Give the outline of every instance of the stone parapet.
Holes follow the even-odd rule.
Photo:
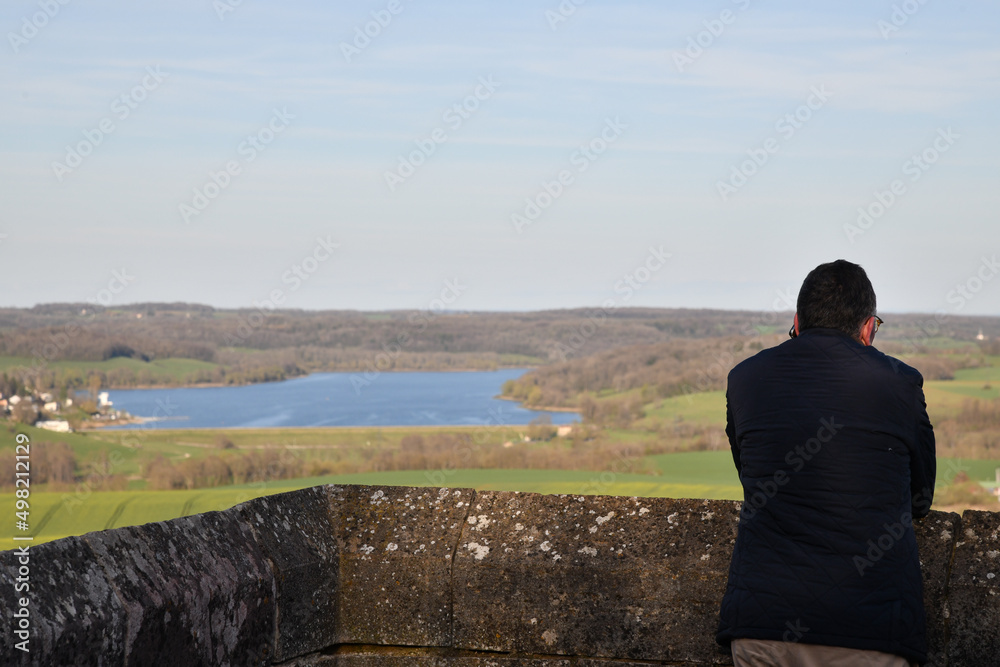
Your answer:
[[[611,667],[654,664],[700,666],[731,664],[728,653],[713,642],[738,522],[739,502],[704,500],[551,495],[439,488],[330,485],[259,498],[224,511],[84,535],[30,547],[27,558],[16,551],[0,552],[0,614],[9,621],[0,640],[0,665],[258,665],[371,667],[403,665]],[[982,667],[1000,663],[1000,513],[967,511],[963,516],[934,512],[915,526],[923,567],[931,665]],[[29,599],[30,653],[17,650],[13,631],[21,595]],[[30,568],[29,591],[14,591],[25,557]]]

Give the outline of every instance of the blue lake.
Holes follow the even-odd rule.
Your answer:
[[[228,387],[113,390],[109,393],[115,408],[136,416],[156,419],[141,425],[119,426],[108,428],[238,428],[350,426],[405,426],[526,424],[543,414],[549,415],[553,424],[571,423],[579,418],[577,413],[535,411],[522,408],[516,402],[495,399],[505,381],[524,375],[526,368],[481,372],[415,372],[381,373],[366,384],[359,383],[360,373],[319,373],[280,382]]]

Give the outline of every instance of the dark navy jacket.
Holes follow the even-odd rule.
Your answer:
[[[725,645],[735,638],[770,639],[883,651],[923,663],[927,654],[921,572],[911,518],[926,516],[931,504],[936,470],[934,437],[925,406],[920,372],[834,329],[810,329],[739,364],[729,374],[727,396],[727,432],[745,495],[725,596],[722,603],[717,641]]]

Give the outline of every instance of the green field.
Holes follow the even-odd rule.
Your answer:
[[[80,375],[86,375],[89,370],[108,373],[117,369],[129,369],[137,374],[141,371],[148,372],[152,378],[162,381],[181,383],[186,376],[201,371],[212,371],[219,365],[214,363],[184,358],[166,358],[147,362],[129,357],[117,357],[102,361],[53,361],[46,363],[46,368],[57,373],[61,371],[76,371]],[[0,372],[23,366],[31,368],[34,364],[31,358],[0,356]]]
[[[133,478],[128,489],[140,490],[145,488],[145,482],[140,479],[145,466],[159,455],[172,460],[215,455],[224,457],[234,453],[247,453],[259,450],[291,451],[304,461],[323,460],[332,450],[339,450],[350,460],[362,460],[368,449],[397,448],[406,434],[418,433],[426,437],[439,433],[473,432],[475,427],[357,427],[225,429],[157,429],[97,430],[69,434],[55,433],[32,427],[19,426],[16,431],[26,433],[32,442],[64,442],[72,448],[81,465],[94,464],[106,456],[114,461],[113,473]],[[12,451],[15,446],[15,430],[0,428],[0,453]],[[524,427],[499,429],[489,434],[491,442],[501,442],[523,431]],[[238,447],[233,450],[220,450],[215,443],[218,434],[223,434]]]
[[[956,417],[961,411],[964,403],[972,399],[995,400],[1000,394],[996,388],[984,389],[984,381],[954,380],[946,381],[927,381],[924,385],[924,391],[927,410],[932,422],[936,423],[944,419]]]
[[[955,371],[955,381],[1000,382],[1000,365],[995,365],[1000,363],[996,357],[986,357],[994,365],[975,368],[966,368]]]
[[[36,493],[31,495],[30,522],[32,530],[25,534],[35,536],[34,544],[88,532],[157,521],[226,508],[256,497],[324,484],[372,484],[408,486],[441,486],[554,494],[726,499],[742,499],[742,493],[730,451],[690,452],[657,455],[647,458],[660,475],[630,474],[630,462],[625,458],[609,472],[488,469],[471,469],[446,471],[397,471],[316,477],[211,489],[176,491],[122,491],[83,493]],[[939,459],[938,487],[949,483],[956,472],[963,470],[974,480],[991,481],[1000,461]],[[0,538],[0,550],[13,549],[14,494],[0,494],[0,508],[10,508],[11,526]]]
[[[932,420],[936,417],[953,416],[961,409],[963,402],[970,398],[989,400],[1000,398],[1000,364],[997,357],[987,356],[984,360],[995,365],[973,368],[956,369],[954,380],[940,380],[926,381],[924,385],[925,397]]]
[[[725,427],[726,406],[725,391],[711,391],[682,395],[664,399],[654,402],[646,407],[646,419],[655,418],[670,422],[681,421],[698,424]]]

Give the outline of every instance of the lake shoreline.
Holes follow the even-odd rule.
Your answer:
[[[535,411],[550,412],[566,412],[575,413],[579,412],[579,408],[543,406],[524,407],[523,401],[515,398],[502,395],[498,395],[494,397],[499,400],[503,400],[517,403],[526,409]]]
[[[317,370],[280,379],[241,383],[237,384],[229,383],[210,382],[189,384],[181,383],[177,384],[171,383],[102,387],[100,391],[120,391],[158,389],[188,389],[253,386],[270,384],[292,380],[318,374],[333,373],[346,373],[363,375],[372,371],[355,369],[351,370]],[[380,374],[429,373],[469,373],[480,372],[484,373],[523,368],[531,371],[542,366],[499,366],[492,369],[463,368],[443,370],[413,369],[394,369],[376,372]],[[554,407],[553,410],[563,410]]]
[[[523,430],[531,424],[512,424],[499,425],[489,424],[432,425],[338,426],[251,426],[229,427],[192,427],[162,428],[156,429],[157,433],[184,432],[264,431],[269,432],[292,431],[331,431],[344,432],[351,431],[366,432],[377,430],[417,432],[419,431],[434,432],[458,430],[465,431],[474,431],[485,428],[494,429],[518,429]],[[76,433],[108,433],[116,431],[125,432],[143,430],[141,426],[134,429],[129,428],[109,429],[98,426],[77,429]],[[573,421],[563,425],[574,425]]]
[[[500,395],[503,384],[533,370],[524,366],[481,371],[426,371],[386,372],[374,376],[349,372],[319,372],[280,381],[242,385],[170,387],[161,387],[109,390],[113,407],[124,415],[121,419],[86,423],[83,430],[99,431],[163,429],[314,428],[366,428],[430,426],[495,428],[513,425],[524,426],[544,420],[559,426],[580,418],[578,411],[567,407],[550,408],[526,407],[522,401]]]

